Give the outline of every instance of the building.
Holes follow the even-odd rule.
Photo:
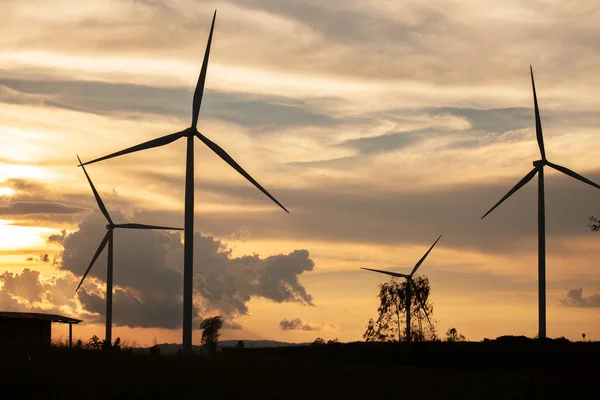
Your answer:
[[[51,326],[52,322],[65,323],[69,324],[69,348],[72,344],[72,325],[82,322],[81,320],[53,314],[18,312],[0,312],[0,345],[24,344],[25,345],[51,345]]]

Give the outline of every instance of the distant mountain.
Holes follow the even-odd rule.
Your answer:
[[[242,340],[244,344],[244,348],[257,348],[280,347],[288,347],[309,345],[311,343],[294,343],[282,342],[271,340]],[[163,344],[157,344],[160,354],[167,355],[177,354],[182,347],[182,344],[170,343],[165,343]],[[225,340],[219,342],[217,348],[226,348],[237,347],[239,340]],[[194,345],[192,347],[194,354],[202,354],[203,350],[202,346]],[[134,348],[133,351],[138,352],[149,352],[150,346],[145,348]]]

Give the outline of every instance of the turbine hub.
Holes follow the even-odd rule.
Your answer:
[[[537,160],[533,162],[533,166],[538,168],[542,167],[547,164],[547,160],[543,160],[543,159],[541,160]]]
[[[115,227],[114,226],[110,224],[107,224],[106,227],[106,229],[111,230]]]
[[[184,136],[188,137],[192,136],[191,137],[195,136],[195,134],[197,131],[197,129],[193,127],[191,127],[187,129]]]

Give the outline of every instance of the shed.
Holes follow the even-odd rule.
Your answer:
[[[18,312],[0,312],[0,344],[51,345],[51,322],[65,323],[69,324],[69,348],[72,344],[72,325],[82,322],[81,320],[54,314]]]

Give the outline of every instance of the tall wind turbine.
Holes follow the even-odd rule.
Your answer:
[[[194,137],[196,137],[273,201],[285,211],[289,213],[289,211],[241,167],[228,153],[197,130],[197,125],[203,94],[215,21],[216,15],[215,11],[211,26],[203,62],[193,98],[192,117],[191,126],[182,131],[170,134],[93,160],[83,164],[85,165],[138,151],[166,145],[179,139],[185,137],[187,141],[186,168],[185,197],[184,252],[183,314],[183,351],[190,354],[192,350],[192,322],[193,280],[193,243],[194,221]]]
[[[130,229],[149,229],[172,230],[183,230],[180,228],[164,227],[160,226],[146,225],[134,223],[114,224],[103,202],[78,156],[77,157],[80,164],[90,185],[100,210],[105,217],[108,223],[106,226],[107,231],[83,276],[75,292],[77,292],[100,254],[108,243],[107,280],[106,299],[106,324],[105,343],[112,344],[112,304],[113,282],[113,231],[115,228]]]
[[[484,218],[503,202],[532,179],[538,173],[538,310],[539,326],[538,337],[541,339],[546,338],[546,284],[545,271],[546,267],[545,240],[545,205],[544,182],[544,166],[548,166],[571,177],[600,189],[599,185],[567,168],[548,161],[546,157],[543,138],[541,121],[536,92],[532,68],[530,65],[530,70],[533,92],[534,107],[536,127],[536,136],[541,156],[541,160],[533,161],[534,168],[524,177],[480,219]]]
[[[440,239],[442,235],[441,234],[429,249],[416,264],[410,274],[404,274],[393,272],[373,269],[361,267],[361,269],[372,271],[396,277],[401,277],[407,279],[407,292],[406,307],[407,311],[406,326],[406,341],[411,342],[411,330],[410,326],[411,320],[411,289],[415,288],[415,294],[426,317],[430,325],[432,325],[426,310],[426,306],[413,280],[413,276]]]

